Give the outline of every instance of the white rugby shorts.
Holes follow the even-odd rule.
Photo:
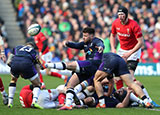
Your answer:
[[[141,47],[140,49],[133,53],[127,60],[131,60],[138,61],[136,60],[140,59],[141,53]],[[117,53],[118,55],[122,57],[124,53],[130,52],[130,50],[124,50],[120,48],[119,49]]]

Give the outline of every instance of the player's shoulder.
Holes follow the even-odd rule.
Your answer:
[[[133,26],[131,27],[136,26],[138,25],[137,21],[136,21],[132,19],[128,19],[129,23]]]
[[[102,41],[103,43],[103,40],[99,37],[94,37],[93,41],[97,42],[98,41]]]
[[[118,18],[114,20],[112,24],[116,24],[121,22],[120,21]]]

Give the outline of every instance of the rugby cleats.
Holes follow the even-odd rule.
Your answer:
[[[9,104],[8,103],[8,94],[5,92],[2,96],[4,106],[5,105]]]
[[[100,104],[99,102],[96,107],[97,108],[106,108],[106,105],[105,104],[101,105]]]
[[[153,107],[160,107],[160,105],[159,105],[153,101],[151,103]]]
[[[40,104],[35,103],[32,103],[31,106],[31,108],[42,109],[44,108],[39,105]]]
[[[57,110],[72,110],[72,106],[67,106],[65,105],[60,108]]]
[[[8,108],[12,108],[14,106],[12,104],[8,104]]]

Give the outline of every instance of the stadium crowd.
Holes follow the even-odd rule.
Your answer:
[[[159,62],[160,58],[160,0],[139,0],[135,1],[129,0],[103,0],[99,1],[93,0],[86,0],[82,1],[78,0],[54,0],[56,1],[48,0],[23,0],[18,3],[16,7],[15,3],[19,0],[12,0],[17,11],[17,20],[19,24],[26,36],[26,41],[32,40],[31,36],[26,33],[26,31],[30,24],[36,22],[40,24],[42,28],[42,32],[47,36],[50,48],[50,50],[53,54],[53,61],[65,60],[84,59],[84,53],[79,51],[68,48],[67,50],[62,47],[62,41],[66,40],[79,41],[79,36],[81,32],[83,27],[88,26],[95,28],[96,32],[96,36],[100,37],[104,40],[106,49],[105,47],[104,53],[110,51],[109,37],[111,30],[111,26],[112,22],[116,19],[117,15],[117,10],[120,5],[122,5],[129,9],[129,17],[135,20],[139,23],[143,33],[145,43],[142,49],[141,62]],[[119,44],[117,39],[117,49]],[[73,55],[78,54],[77,57]]]

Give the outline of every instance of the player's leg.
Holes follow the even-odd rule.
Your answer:
[[[47,63],[44,65],[48,68],[52,68],[62,70],[68,69],[69,70],[77,72],[80,72],[80,68],[77,62],[78,61],[74,61],[72,62],[61,62],[51,63]]]
[[[16,89],[16,83],[18,78],[17,78],[13,75],[11,73],[11,80],[9,86],[9,90],[8,88],[9,92],[8,90],[9,94],[9,95],[8,99],[9,97],[8,102],[8,107],[11,108],[12,108],[13,104],[13,100]]]
[[[105,79],[106,75],[107,76],[109,75],[105,72],[98,70],[97,71],[94,78],[94,83],[95,89],[99,99],[99,103],[97,107],[99,106],[101,108],[105,108],[105,104],[104,93],[103,88],[101,82],[101,81]]]
[[[5,105],[9,104],[8,103],[8,95],[5,91],[3,83],[1,77],[0,78],[0,91],[2,95],[3,103]]]
[[[62,110],[71,110],[72,109],[72,105],[73,99],[76,95],[76,93],[75,93],[73,88],[80,82],[78,77],[76,73],[74,73],[70,79],[67,85],[66,98],[66,102],[64,106],[59,109]]]
[[[61,79],[66,80],[68,77],[64,75],[59,74],[58,72],[54,72],[52,71],[48,68],[46,68],[46,74],[50,76],[61,78]]]
[[[129,75],[131,74],[124,74],[120,76],[121,78],[125,83],[128,87],[132,88],[139,97],[143,100],[146,107],[151,107],[151,105],[148,98],[147,97],[144,93],[140,86],[135,83],[134,84],[133,78]]]
[[[39,108],[40,109],[44,109],[42,107],[37,104],[39,95],[40,94],[40,90],[41,84],[39,78],[38,73],[36,74],[28,80],[32,81],[31,82],[34,88],[33,89],[33,98],[31,107]]]

